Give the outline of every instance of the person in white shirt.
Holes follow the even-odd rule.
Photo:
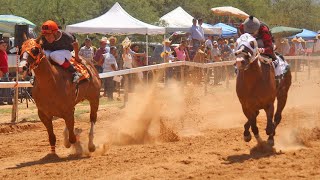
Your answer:
[[[79,52],[79,56],[82,56],[82,58],[89,62],[93,62],[94,54],[94,48],[92,47],[92,43],[90,38],[86,38],[85,41],[85,46],[81,47]]]
[[[110,47],[110,52],[102,55],[102,58],[104,58],[104,62],[102,66],[103,68],[103,73],[108,72],[110,72],[118,70],[116,59],[118,55],[117,53],[117,49],[115,46],[111,46],[113,47]],[[113,80],[113,77],[107,77],[109,78],[105,78],[104,87],[104,96],[107,96],[109,101],[113,101],[113,94],[115,86],[114,86],[115,84]]]

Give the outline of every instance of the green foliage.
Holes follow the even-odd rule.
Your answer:
[[[197,18],[202,17],[205,22],[211,23],[224,22],[228,20],[228,17],[217,16],[211,13],[210,9],[214,7],[223,6],[231,6],[236,7],[248,13],[257,17],[261,20],[272,26],[279,25],[283,25],[314,30],[320,29],[320,19],[318,18],[320,14],[320,4],[315,0],[192,0],[140,0],[136,1],[128,0],[54,0],[47,1],[43,0],[0,0],[0,10],[1,14],[12,14],[24,17],[35,23],[38,27],[46,20],[51,19],[56,21],[63,26],[84,21],[96,17],[105,13],[112,7],[115,2],[119,2],[126,11],[134,17],[148,23],[154,24],[158,21],[160,17],[179,6],[183,8],[193,16]]]

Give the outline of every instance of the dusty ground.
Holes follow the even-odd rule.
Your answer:
[[[235,83],[231,82],[231,86],[229,90],[222,86],[210,86],[207,96],[203,95],[203,86],[196,86],[190,85],[181,90],[177,85],[172,85],[168,88],[155,91],[151,90],[140,89],[141,94],[130,95],[130,103],[125,109],[120,109],[121,103],[109,103],[103,102],[98,113],[98,121],[96,127],[95,142],[98,147],[95,153],[90,154],[85,150],[89,116],[86,102],[78,106],[76,126],[82,128],[81,140],[84,150],[82,157],[70,156],[72,150],[63,147],[62,131],[65,123],[60,118],[54,121],[55,134],[57,135],[57,153],[59,157],[48,156],[49,148],[47,134],[42,124],[37,121],[29,122],[36,119],[35,108],[25,109],[20,117],[26,116],[26,122],[14,125],[8,124],[0,124],[0,179],[320,179],[320,85],[319,70],[314,70],[310,81],[306,79],[306,72],[300,73],[297,82],[293,83],[289,95],[289,99],[275,138],[275,149],[258,146],[254,138],[250,143],[245,143],[242,138],[245,119],[235,93]],[[265,140],[265,115],[261,110],[259,121],[260,134]],[[2,117],[8,117],[9,107],[1,107]],[[160,120],[166,124],[164,128],[159,124]],[[3,118],[0,122],[8,122]]]

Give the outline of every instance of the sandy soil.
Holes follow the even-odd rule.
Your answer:
[[[83,129],[80,140],[84,151],[81,156],[73,156],[74,149],[66,149],[63,145],[62,131],[65,123],[60,119],[54,120],[54,128],[57,139],[57,156],[48,155],[50,149],[46,131],[43,125],[39,121],[14,124],[0,124],[0,179],[320,179],[320,78],[314,74],[310,80],[306,80],[306,73],[300,73],[301,79],[293,84],[290,90],[288,102],[283,114],[283,119],[277,130],[274,149],[263,144],[258,146],[254,138],[250,143],[245,143],[242,136],[245,119],[236,95],[234,80],[228,90],[223,86],[210,86],[206,97],[203,92],[203,86],[189,85],[182,89],[176,84],[171,84],[167,89],[152,87],[148,89],[138,87],[138,92],[145,92],[130,95],[130,102],[126,108],[122,109],[110,106],[101,106],[98,115],[95,136],[96,152],[89,154],[86,149],[87,135],[90,126],[88,113],[81,114],[75,126]],[[266,122],[265,114],[261,110],[258,120],[261,136],[266,140],[265,130]]]

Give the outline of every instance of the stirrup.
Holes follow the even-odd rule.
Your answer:
[[[78,82],[80,78],[82,75],[80,73],[76,72],[74,72],[73,75],[73,83],[74,83]]]
[[[31,85],[34,85],[35,80],[34,82],[35,79],[34,78],[36,77],[32,76],[31,76],[29,81]]]

